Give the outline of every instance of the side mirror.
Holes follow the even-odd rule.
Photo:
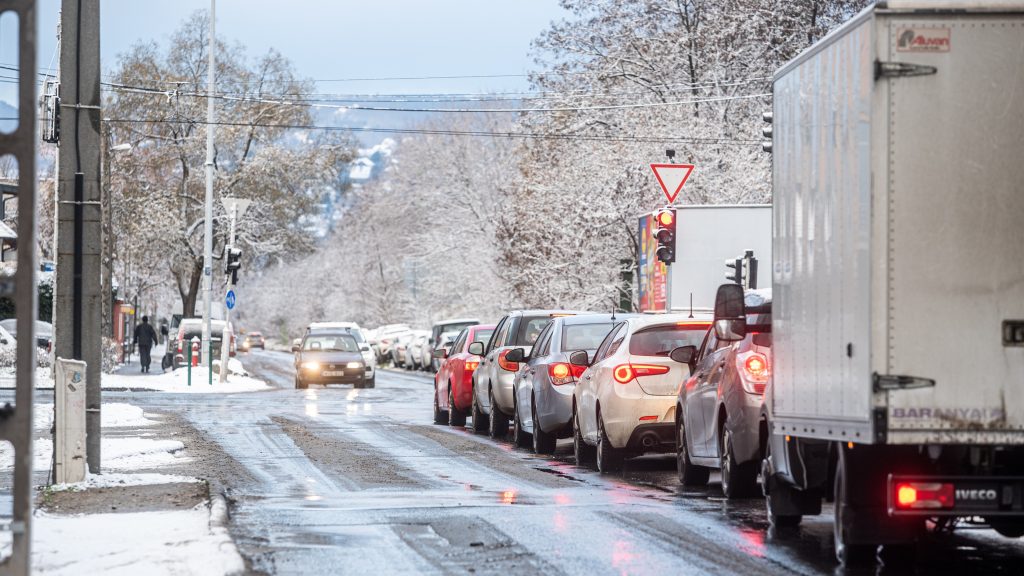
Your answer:
[[[479,342],[472,342],[469,347],[468,350],[469,353],[474,355],[481,356],[484,354],[484,348],[483,343]]]
[[[747,333],[743,287],[737,284],[723,284],[718,289],[716,296],[714,318],[715,333],[719,340],[728,342],[742,340]]]
[[[446,359],[448,356],[448,350],[445,348],[439,348],[434,350],[432,354],[434,358],[441,359]]]
[[[292,341],[291,351],[294,353],[299,352],[301,348],[301,340],[302,339],[298,338]]]
[[[676,362],[689,365],[695,360],[697,352],[696,346],[689,345],[675,348],[671,351],[670,356],[671,359]]]
[[[525,352],[523,348],[514,348],[505,354],[505,361],[513,363],[520,363],[526,361],[526,356]]]
[[[370,347],[369,346],[364,344],[360,346],[360,351],[362,352],[366,352],[370,351]]]
[[[585,367],[590,367],[590,359],[588,353],[584,350],[580,350],[574,352],[570,354],[569,360],[570,364],[574,366]]]

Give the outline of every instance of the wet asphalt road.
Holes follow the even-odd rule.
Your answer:
[[[431,424],[432,381],[429,375],[380,370],[375,390],[355,390],[347,386],[293,390],[291,354],[263,351],[241,357],[247,368],[279,389],[226,395],[181,395],[138,392],[105,392],[106,401],[128,401],[152,410],[181,412],[194,427],[244,469],[244,474],[220,479],[231,501],[231,531],[254,571],[273,574],[433,573],[438,574],[940,574],[1024,574],[1024,542],[1004,539],[985,529],[932,537],[910,564],[845,571],[833,561],[830,506],[821,517],[807,518],[799,530],[776,534],[767,528],[761,499],[725,502],[714,479],[708,489],[684,490],[677,484],[672,457],[646,457],[628,462],[624,475],[611,477],[574,466],[570,440],[561,440],[555,458],[544,458],[470,432]]]

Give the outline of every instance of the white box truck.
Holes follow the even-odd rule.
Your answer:
[[[777,525],[798,524],[801,516],[820,513],[822,500],[835,498],[835,552],[840,561],[873,558],[878,544],[906,550],[931,526],[945,528],[965,517],[982,519],[1003,536],[1024,536],[1024,25],[1024,1],[889,1],[871,6],[779,70],[773,87],[773,378],[766,395],[764,415],[767,450],[762,477],[771,521]]]

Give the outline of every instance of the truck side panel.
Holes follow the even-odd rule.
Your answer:
[[[935,74],[881,79],[889,91],[888,225],[888,324],[886,365],[889,373],[935,380],[935,387],[888,392],[889,443],[963,442],[999,443],[1024,436],[1024,347],[1004,343],[1004,322],[1024,320],[1024,15],[923,16],[895,15],[885,18],[889,61],[936,67]]]
[[[869,349],[871,221],[871,148],[874,77],[873,18],[863,18],[835,34],[832,41],[780,75],[774,86],[774,235],[773,384],[771,388],[774,431],[866,442],[872,439],[870,354]]]

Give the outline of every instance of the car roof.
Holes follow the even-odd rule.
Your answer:
[[[316,322],[310,323],[307,327],[307,329],[330,328],[353,328],[358,329],[360,328],[358,324],[353,322],[338,322],[329,321],[325,322]]]
[[[574,316],[579,315],[590,314],[592,312],[555,309],[527,309],[525,310],[518,310],[510,311],[506,316],[548,316],[555,317],[561,315],[570,315]]]
[[[494,330],[497,326],[494,324],[480,324],[469,327],[468,326],[468,330],[474,331],[485,330]]]
[[[634,330],[653,326],[675,324],[683,324],[692,323],[705,329],[713,322],[713,314],[710,312],[695,312],[692,316],[688,313],[658,314],[652,314],[638,315],[628,319],[629,324]]]
[[[622,313],[613,314],[609,313],[605,314],[583,314],[572,316],[558,317],[553,320],[560,321],[564,325],[580,325],[604,322],[609,322],[629,319],[637,316],[636,314]]]
[[[481,321],[476,318],[458,318],[454,319],[449,319],[437,321],[433,323],[433,327],[441,326],[451,324],[463,324],[473,322],[479,323]]]

